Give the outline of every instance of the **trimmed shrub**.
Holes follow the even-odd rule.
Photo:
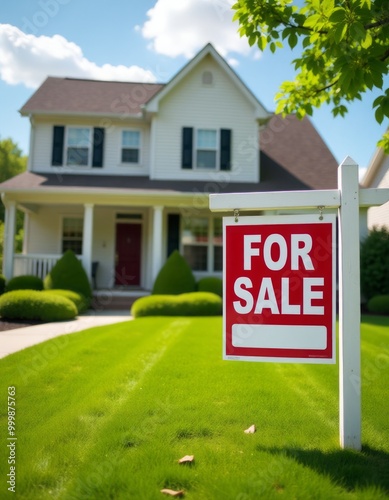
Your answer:
[[[77,258],[73,251],[67,250],[54,266],[51,271],[46,277],[44,281],[44,287],[46,290],[59,289],[71,290],[84,296],[89,306],[92,295],[92,289],[85,271],[81,263]]]
[[[389,294],[389,230],[384,227],[380,228],[373,228],[365,240],[361,243],[360,256],[361,290],[367,302],[377,295],[385,295]]]
[[[30,275],[22,275],[10,279],[6,285],[6,292],[18,290],[36,290],[38,291],[43,290],[43,283],[42,279],[36,276]]]
[[[152,290],[152,294],[162,295],[169,294],[175,295],[192,292],[196,291],[196,281],[190,267],[184,258],[176,249],[171,254],[164,265],[161,269],[156,279]]]
[[[75,305],[79,314],[85,312],[88,308],[88,301],[83,295],[76,292],[70,290],[56,289],[50,290],[44,290],[43,293],[51,293],[60,296],[64,297],[72,301]]]
[[[137,299],[133,304],[131,310],[131,315],[135,317],[154,316],[214,316],[222,314],[222,300],[218,295],[208,292],[192,292],[178,295],[152,295]]]
[[[377,295],[369,300],[367,304],[367,308],[370,313],[376,314],[389,315],[389,295]]]
[[[215,277],[205,277],[203,278],[202,278],[198,281],[197,286],[198,291],[215,293],[221,297],[223,296],[223,283],[221,278]]]
[[[33,320],[47,322],[67,320],[73,319],[77,314],[77,309],[72,301],[64,297],[50,293],[44,293],[40,291],[28,290],[17,290],[3,294],[0,298],[0,316],[6,319],[27,320]]]
[[[0,295],[1,295],[5,292],[6,284],[6,280],[5,276],[0,274]]]

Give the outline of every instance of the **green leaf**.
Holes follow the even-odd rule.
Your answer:
[[[292,50],[295,46],[296,46],[298,42],[298,38],[295,32],[292,32],[289,37],[288,40],[289,45]]]
[[[321,19],[321,16],[318,14],[313,14],[306,19],[304,23],[304,27],[311,28],[315,28],[317,24]]]
[[[335,8],[329,18],[329,22],[336,24],[345,22],[345,21],[347,17],[347,13],[345,9],[341,7],[337,7],[339,8]]]
[[[384,115],[383,110],[380,106],[376,109],[375,113],[375,117],[376,121],[380,124],[383,122],[384,118]]]
[[[255,43],[256,41],[256,36],[257,35],[253,34],[249,36],[248,41],[251,48]]]
[[[334,0],[323,0],[321,3],[321,7],[322,11],[325,15],[329,17],[334,9],[335,5],[333,4],[335,3]]]
[[[335,43],[339,44],[346,36],[348,27],[347,24],[338,24],[333,32],[333,36]]]
[[[372,45],[373,41],[373,39],[370,33],[368,32],[366,32],[365,40],[361,42],[361,44],[362,48],[367,49]]]

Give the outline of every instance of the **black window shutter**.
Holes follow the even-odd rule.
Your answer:
[[[168,229],[167,234],[168,232],[167,245],[167,257],[175,250],[179,250],[180,234],[179,235],[180,218],[180,214],[168,214]]]
[[[103,167],[103,163],[104,141],[104,128],[93,128],[93,148],[92,167]]]
[[[220,140],[220,170],[231,170],[231,129],[221,129]]]
[[[63,166],[63,159],[64,137],[64,126],[54,126],[53,129],[52,157],[52,163],[51,161],[52,166]]]
[[[192,166],[193,150],[193,128],[188,127],[184,127],[182,131],[182,168],[187,169],[191,169],[193,165]]]

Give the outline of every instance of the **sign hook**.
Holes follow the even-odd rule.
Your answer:
[[[239,215],[239,209],[234,209],[234,210],[233,214],[234,212],[235,223],[239,222],[238,221]]]
[[[323,211],[325,207],[323,206],[319,206],[317,207],[319,211],[319,220],[323,220]]]

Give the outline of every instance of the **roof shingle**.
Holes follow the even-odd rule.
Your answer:
[[[130,115],[138,115],[142,110],[142,106],[162,88],[165,84],[87,80],[67,78],[48,77],[21,109],[20,114],[27,115],[35,113],[42,114],[62,113],[67,114],[73,113],[78,115],[82,114],[111,115],[125,116]]]

